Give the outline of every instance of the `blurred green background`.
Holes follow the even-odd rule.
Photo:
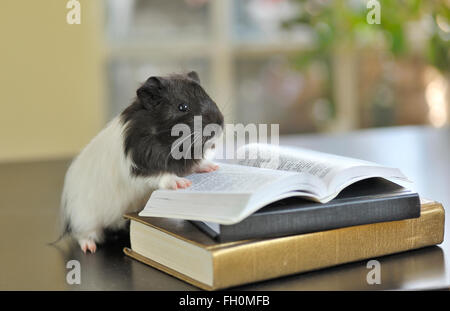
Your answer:
[[[375,1],[380,7],[380,24],[369,24],[367,16],[373,10],[372,1],[360,0],[337,1],[311,0],[81,0],[81,25],[69,25],[66,21],[66,0],[27,1],[23,0],[1,0],[0,5],[0,31],[2,42],[0,53],[1,110],[0,117],[0,161],[52,158],[75,155],[106,123],[132,101],[137,87],[149,76],[189,70],[197,70],[204,86],[224,112],[227,123],[278,123],[282,134],[350,131],[363,128],[420,124],[441,127],[449,124],[450,80],[450,0]]]

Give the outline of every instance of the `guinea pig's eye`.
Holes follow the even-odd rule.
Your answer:
[[[187,104],[183,103],[184,104],[179,104],[178,108],[179,110],[180,111],[185,112],[187,111],[189,106]]]

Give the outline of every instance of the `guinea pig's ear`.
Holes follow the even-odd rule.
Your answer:
[[[199,74],[198,76],[197,72],[193,71],[192,71],[188,73],[187,72],[187,76],[191,79],[195,81],[199,84],[200,84]]]
[[[163,78],[154,76],[148,78],[146,82],[136,91],[138,99],[141,101],[146,108],[150,108],[150,107],[158,104],[161,97],[161,92],[164,86],[163,82]]]

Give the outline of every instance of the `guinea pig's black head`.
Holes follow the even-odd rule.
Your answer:
[[[137,98],[129,107],[122,112],[121,119],[125,126],[124,137],[124,150],[126,155],[130,157],[133,162],[133,175],[151,175],[169,172],[181,176],[190,172],[193,166],[199,162],[207,149],[211,146],[210,142],[221,133],[224,123],[224,118],[216,104],[209,96],[202,87],[197,73],[193,71],[186,74],[177,74],[164,77],[152,76],[137,90]],[[194,146],[201,146],[200,157],[198,148]]]

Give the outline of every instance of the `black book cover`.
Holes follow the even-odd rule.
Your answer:
[[[344,227],[420,217],[420,200],[418,194],[381,178],[371,178],[356,183],[346,188],[333,200],[324,204],[314,202],[300,198],[289,198],[281,200],[264,207],[240,222],[232,225],[210,224],[198,221],[192,221],[196,226],[209,235],[221,242],[226,242],[257,238],[268,238],[321,231]],[[219,229],[220,233],[215,232]]]

